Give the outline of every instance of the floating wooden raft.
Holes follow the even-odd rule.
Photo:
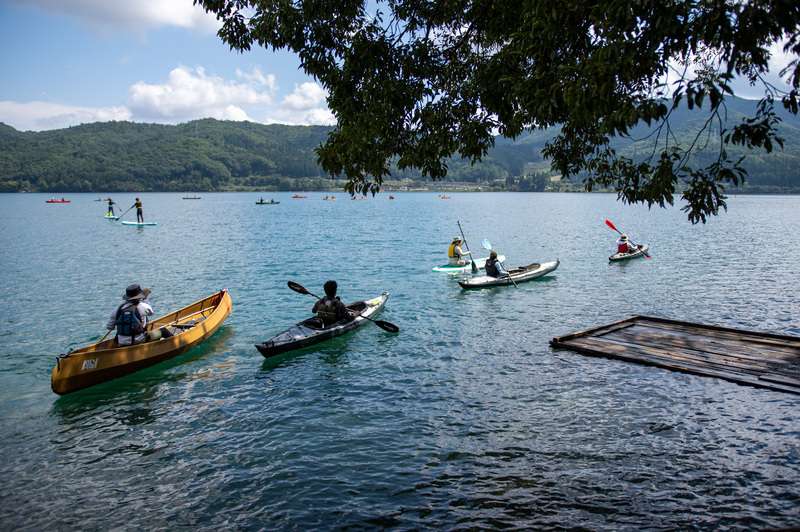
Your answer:
[[[555,348],[565,348],[587,355],[618,359],[700,375],[717,377],[741,384],[800,394],[800,338],[773,334],[740,330],[644,316],[634,316],[608,325],[555,338],[549,344]]]

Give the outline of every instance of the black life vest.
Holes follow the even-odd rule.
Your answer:
[[[117,335],[131,337],[132,344],[136,336],[142,334],[144,330],[144,323],[139,314],[138,309],[138,302],[131,306],[123,308],[125,304],[119,307],[116,318]]]
[[[487,259],[485,266],[486,275],[497,278],[500,277],[500,273],[496,266],[496,259]]]

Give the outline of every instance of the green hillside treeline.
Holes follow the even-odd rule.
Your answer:
[[[174,126],[125,122],[94,123],[57,130],[24,133],[0,123],[0,192],[110,192],[259,190],[263,191],[328,190],[342,189],[344,179],[332,179],[319,168],[314,149],[324,142],[332,127],[272,125],[204,119]],[[484,160],[474,166],[459,158],[448,161],[447,181],[515,190],[581,190],[581,179],[579,175],[567,181],[552,180],[548,162],[541,159],[540,151],[554,135],[549,131],[533,131],[513,140],[500,138]],[[748,176],[745,185],[727,192],[800,193],[800,119],[787,113],[778,113],[784,121],[779,129],[786,145],[768,154],[728,148],[729,156],[747,155],[745,166]],[[616,140],[614,146],[620,154],[639,159],[653,152],[653,138],[649,129],[640,127],[632,132],[630,140]],[[706,120],[705,114],[683,110],[672,115],[670,125],[682,144],[690,142]],[[756,102],[732,98],[728,106],[728,120],[738,121],[741,116],[751,116]],[[696,156],[696,163],[707,164],[716,156],[718,132],[712,130],[712,134],[702,140],[710,147]],[[419,186],[433,184],[414,170],[400,171],[394,168],[389,183],[406,179]]]

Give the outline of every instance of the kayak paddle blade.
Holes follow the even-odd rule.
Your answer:
[[[298,284],[291,281],[288,281],[288,287],[292,290],[300,293],[307,294],[307,292],[304,287]]]
[[[377,320],[369,320],[374,322],[377,325],[384,330],[388,332],[396,334],[400,332],[399,328],[393,324],[385,321]]]

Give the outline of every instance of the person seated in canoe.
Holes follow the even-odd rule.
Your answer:
[[[123,297],[123,302],[117,306],[108,319],[106,326],[108,330],[117,329],[116,342],[121,346],[137,345],[149,341],[170,337],[174,335],[165,327],[154,331],[145,332],[148,322],[148,316],[153,316],[153,309],[147,298],[151,291],[147,288],[143,290],[138,284],[131,284],[126,289],[126,293]]]
[[[624,234],[622,234],[619,239],[616,243],[617,247],[617,253],[629,253],[635,250],[628,241],[628,237]]]
[[[498,256],[496,250],[492,250],[489,257],[486,261],[485,265],[486,275],[497,278],[504,277],[509,275],[507,271],[503,266],[501,262],[498,260]]]
[[[318,300],[312,308],[312,312],[317,314],[324,326],[343,320],[351,321],[362,314],[360,311],[350,311],[346,306],[336,295],[338,286],[336,281],[330,280],[324,284],[325,297]]]
[[[461,247],[462,241],[466,246],[466,240],[462,240],[460,236],[456,236],[449,248],[448,253],[448,264],[451,266],[463,266],[467,264],[467,261],[461,258],[467,255],[471,255],[471,251],[463,251]]]

